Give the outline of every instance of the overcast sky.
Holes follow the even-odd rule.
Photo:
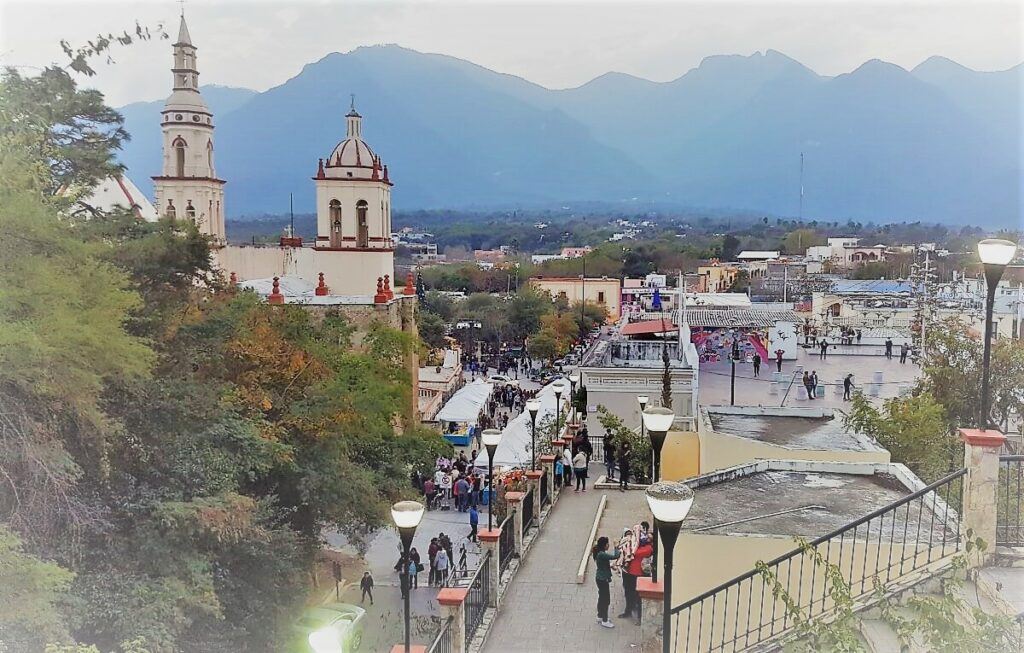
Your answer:
[[[303,65],[336,51],[348,51],[362,45],[393,43],[426,52],[449,54],[553,88],[572,87],[613,69],[660,82],[675,79],[711,54],[747,54],[764,49],[780,50],[824,75],[845,73],[874,57],[910,68],[936,53],[978,70],[1001,70],[1022,62],[1022,3],[963,0],[949,3],[884,0],[872,2],[781,2],[777,1],[640,3],[596,1],[584,2],[411,2],[324,0],[257,2],[186,0],[185,11],[198,56],[202,82],[265,90],[296,75]],[[57,43],[63,38],[78,46],[97,34],[130,28],[136,20],[151,27],[163,21],[172,37],[176,35],[179,5],[174,1],[98,2],[79,0],[61,2],[0,0],[0,65],[26,66],[25,72],[64,58]],[[98,65],[99,73],[87,83],[105,92],[111,105],[166,97],[170,83],[170,44],[161,40],[114,53],[116,65]]]

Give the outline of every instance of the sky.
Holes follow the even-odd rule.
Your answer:
[[[916,2],[904,0],[785,2],[774,0],[651,3],[593,0],[586,2],[492,2],[303,0],[252,1],[185,0],[184,7],[193,41],[197,45],[201,82],[266,90],[298,74],[302,66],[333,52],[344,52],[365,45],[393,43],[420,51],[451,55],[552,88],[575,87],[612,70],[656,81],[674,80],[709,55],[779,50],[825,76],[848,72],[870,59],[882,59],[910,69],[933,54],[944,56],[976,70],[1001,70],[1022,62],[1023,3],[964,0],[957,2]],[[0,0],[0,66],[19,66],[28,75],[53,62],[67,63],[58,45],[62,38],[77,46],[99,34],[133,29],[136,20],[149,28],[163,22],[171,36],[176,36],[180,4],[173,1],[98,2],[85,0]],[[170,41],[154,41],[115,51],[113,65],[99,62],[96,76],[83,83],[103,91],[111,105],[164,98],[170,89]]]

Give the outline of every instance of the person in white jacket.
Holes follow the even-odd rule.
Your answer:
[[[586,454],[580,449],[573,460],[573,471],[576,477],[576,486],[575,491],[586,491],[586,484],[588,468],[588,463]]]
[[[568,488],[571,484],[573,463],[571,453],[568,447],[564,447],[562,452],[563,472],[563,487]]]

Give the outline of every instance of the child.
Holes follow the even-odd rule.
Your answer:
[[[362,595],[360,601],[362,604],[369,595],[370,603],[373,606],[373,597],[372,590],[374,583],[371,573],[369,571],[365,571],[363,576],[360,581],[360,586]]]
[[[558,457],[555,462],[554,470],[555,476],[555,482],[556,486],[561,486],[564,472],[564,466],[561,457]]]

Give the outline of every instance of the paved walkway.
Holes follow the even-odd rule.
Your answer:
[[[617,578],[612,582],[609,614],[616,627],[610,630],[599,626],[596,619],[597,590],[594,581],[594,563],[590,560],[585,583],[576,584],[577,570],[602,493],[608,495],[608,504],[598,532],[614,541],[621,535],[623,528],[639,521],[635,500],[625,502],[621,492],[589,489],[586,493],[563,492],[518,572],[502,599],[498,614],[487,637],[484,653],[551,651],[600,651],[604,653],[637,650],[640,630],[634,621],[615,619],[625,606],[621,583]],[[591,480],[597,477],[599,464],[591,465]]]

